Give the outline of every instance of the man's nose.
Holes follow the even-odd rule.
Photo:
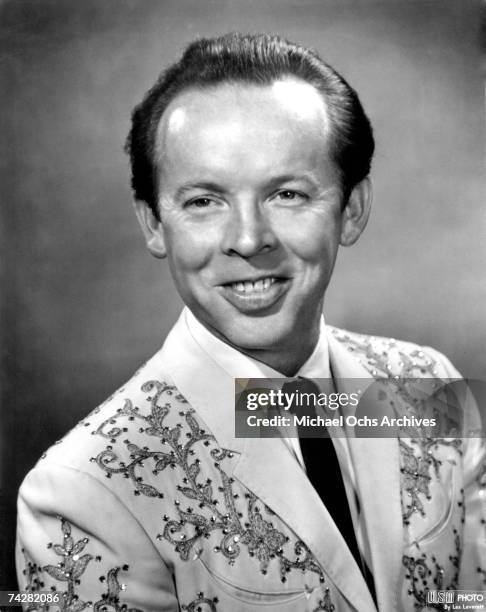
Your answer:
[[[245,258],[249,258],[256,255],[272,251],[278,245],[278,240],[271,222],[268,211],[264,210],[262,204],[255,201],[248,201],[239,203],[232,208],[225,231],[222,244],[223,251],[229,255],[238,255]]]

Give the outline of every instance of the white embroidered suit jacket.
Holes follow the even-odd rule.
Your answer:
[[[298,462],[281,439],[235,439],[234,434],[234,381],[199,348],[185,328],[178,322],[161,349],[132,379],[51,448],[27,476],[19,493],[17,562],[20,589],[55,592],[64,611],[132,611],[247,612],[267,608],[276,612],[332,611],[337,612],[374,612],[376,608],[361,574],[343,539]],[[350,439],[360,508],[366,525],[379,608],[381,612],[433,610],[439,607],[426,601],[427,589],[485,589],[485,549],[484,444],[480,439]],[[459,376],[447,360],[436,351],[401,342],[355,334],[328,327],[329,356],[336,379],[400,376],[448,378]],[[474,407],[465,403],[463,412],[474,415]]]

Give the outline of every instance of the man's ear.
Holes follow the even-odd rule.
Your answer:
[[[165,241],[163,231],[163,227],[161,221],[157,219],[147,204],[143,201],[135,200],[134,204],[135,212],[145,238],[147,247],[151,254],[155,257],[161,259],[166,257],[166,252]]]
[[[367,223],[370,212],[372,200],[372,187],[370,179],[366,177],[353,188],[342,214],[341,221],[341,229],[340,244],[344,246],[349,246],[355,243],[363,231]]]

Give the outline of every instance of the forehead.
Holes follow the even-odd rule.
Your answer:
[[[202,89],[189,89],[176,96],[162,115],[157,132],[156,149],[159,159],[169,153],[174,140],[180,141],[211,140],[218,134],[227,141],[232,136],[239,137],[243,129],[248,138],[256,132],[262,137],[280,135],[285,138],[292,134],[300,134],[304,136],[316,133],[325,140],[329,131],[329,120],[324,99],[314,86],[294,78],[287,78],[262,86],[250,84],[232,83],[224,83]]]

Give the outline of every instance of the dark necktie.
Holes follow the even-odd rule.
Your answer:
[[[327,431],[320,427],[298,427],[300,446],[308,478],[321,499],[342,535],[362,572],[371,594],[376,604],[376,597],[373,577],[359,550],[353,525],[345,488],[339,463],[332,440]],[[283,392],[299,391],[301,393],[312,393],[318,396],[321,391],[313,381],[304,378],[300,378],[295,382],[283,384]],[[299,416],[305,415],[311,417],[316,417],[315,404],[297,409]]]

